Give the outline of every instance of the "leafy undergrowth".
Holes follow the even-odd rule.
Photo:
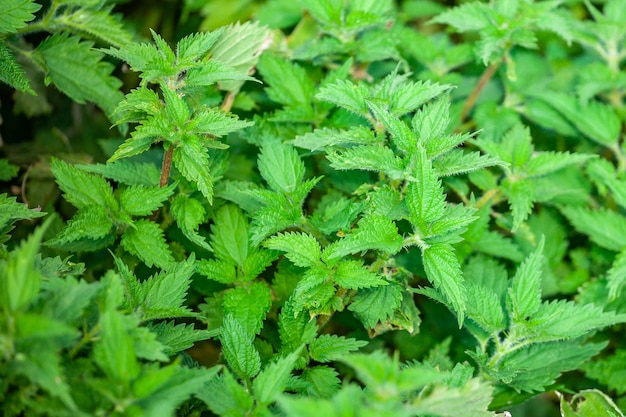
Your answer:
[[[0,177],[7,184],[0,199],[0,408],[5,416],[520,416],[624,416],[626,393],[626,151],[623,140],[626,86],[626,2],[499,0],[451,5],[421,0],[194,1],[145,3],[98,0],[5,0],[0,3],[0,70],[4,149]]]

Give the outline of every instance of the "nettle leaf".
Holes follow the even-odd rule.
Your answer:
[[[66,12],[55,17],[55,21],[74,32],[88,35],[89,37],[96,38],[112,46],[119,47],[130,43],[133,39],[133,34],[126,29],[119,19],[114,16],[110,10],[96,10],[84,8],[78,8],[69,13],[67,8]]]
[[[195,131],[193,132],[203,133],[215,137],[221,137],[249,126],[253,125],[253,122],[239,120],[236,116],[224,113],[224,112],[216,109],[208,108],[202,108],[197,110],[193,118],[189,123],[186,128]]]
[[[112,220],[104,207],[100,206],[89,206],[79,210],[61,231],[55,238],[46,242],[47,246],[63,248],[63,244],[83,239],[88,239],[97,240],[106,237],[111,231],[114,225]]]
[[[225,205],[218,210],[215,217],[215,223],[212,229],[211,241],[216,256],[222,260],[241,266],[243,266],[248,255],[249,250],[248,231],[248,225],[247,218],[238,207],[231,205]]]
[[[411,154],[417,143],[417,139],[415,135],[404,121],[393,115],[386,109],[383,108],[373,101],[368,100],[367,103],[371,112],[379,122],[381,122],[387,131],[391,135],[392,143],[405,153]]]
[[[211,379],[203,384],[196,394],[198,398],[205,402],[209,409],[216,414],[221,416],[232,415],[238,415],[252,410],[254,406],[254,399],[251,393],[242,386],[232,375],[226,368],[216,377]]]
[[[536,250],[524,260],[524,261],[518,268],[512,280],[507,299],[507,307],[513,320],[519,322],[523,321],[532,315],[539,309],[541,302],[541,280],[543,261],[544,263],[543,251],[545,239],[542,237],[537,246]]]
[[[104,54],[92,48],[93,42],[82,41],[78,36],[72,36],[65,34],[53,34],[44,40],[35,51],[36,56],[46,71],[46,83],[52,82],[56,87],[78,103],[93,102],[103,109],[107,114],[111,114],[124,96],[119,90],[121,81],[110,75],[114,68],[111,64],[102,60]]]
[[[184,195],[180,195],[175,198],[170,207],[170,212],[176,221],[177,225],[187,239],[206,250],[212,251],[212,247],[206,242],[206,238],[198,233],[198,228],[204,222],[206,213],[204,208],[199,201],[191,197]]]
[[[476,2],[467,3],[454,7],[432,19],[433,23],[444,23],[452,26],[461,32],[474,31],[478,31],[494,24],[494,12],[488,5]]]
[[[355,84],[346,80],[337,80],[334,84],[322,86],[316,96],[318,100],[326,101],[334,104],[356,114],[367,118],[369,114],[366,99],[369,95],[367,88],[361,84]]]
[[[184,37],[176,44],[176,51],[177,61],[179,65],[191,64],[203,58],[208,54],[210,49],[223,34],[224,28],[220,28],[214,31],[194,33]]]
[[[436,158],[433,162],[433,168],[439,177],[444,177],[451,176],[470,172],[474,172],[483,168],[494,166],[507,166],[501,160],[485,155],[480,154],[480,152],[466,152],[461,149],[454,149]]]
[[[333,277],[335,283],[344,288],[353,289],[357,289],[375,287],[389,284],[382,276],[371,271],[363,265],[362,261],[356,260],[345,260],[337,264]]]
[[[214,281],[216,281],[225,284],[229,284],[233,283],[238,279],[235,265],[227,262],[211,259],[200,259],[197,267],[199,273]]]
[[[193,324],[177,324],[173,320],[169,321],[163,321],[156,323],[148,323],[149,330],[156,335],[156,339],[163,347],[163,354],[171,356],[184,351],[192,347],[195,342],[205,340],[216,336],[217,332],[212,332],[205,330],[195,329]]]
[[[390,111],[394,116],[399,117],[403,115],[414,111],[428,101],[451,89],[452,85],[442,85],[428,81],[408,82],[403,84],[394,90],[391,98]]]
[[[334,283],[330,279],[330,271],[325,267],[317,267],[306,270],[302,278],[298,283],[293,294],[293,307],[295,312],[299,313],[306,308],[312,309],[317,308],[323,309],[330,300],[334,297],[336,290]]]
[[[427,104],[417,111],[411,121],[412,128],[429,155],[434,157],[437,154],[430,149],[435,146],[440,142],[448,128],[450,119],[449,116],[450,100],[448,94],[436,100]]]
[[[314,18],[328,25],[341,25],[341,17],[344,6],[344,1],[322,0],[315,0],[305,4],[306,9],[314,16]]]
[[[342,336],[324,334],[317,337],[309,346],[309,351],[311,358],[322,363],[336,360],[343,356],[368,344],[368,342],[359,340],[352,338],[346,338]]]
[[[565,417],[592,417],[598,415],[606,415],[618,417],[624,417],[624,414],[611,398],[606,394],[597,389],[587,389],[579,392],[574,395],[569,404],[563,395],[559,395],[560,403],[561,415]]]
[[[535,198],[535,190],[533,184],[530,180],[522,180],[512,181],[506,180],[502,182],[502,189],[508,198],[513,217],[513,225],[511,230],[514,234],[524,221],[525,222],[532,210]]]
[[[293,369],[300,353],[298,350],[265,366],[263,370],[257,376],[253,382],[252,387],[256,398],[260,404],[268,405],[275,401],[283,392],[287,386]]]
[[[370,250],[379,250],[387,253],[394,254],[401,250],[403,241],[394,222],[386,217],[378,215],[371,215],[361,219],[354,230],[350,234],[330,245],[324,250],[322,260],[332,260],[363,251]]]
[[[159,169],[153,163],[143,163],[125,160],[104,164],[88,164],[76,165],[74,166],[86,172],[98,174],[113,181],[129,185],[150,187],[158,185],[159,181],[160,173]]]
[[[124,322],[125,317],[114,308],[107,308],[100,316],[100,332],[98,340],[94,347],[93,355],[95,361],[98,365],[112,380],[122,384],[122,386],[127,386],[131,380],[138,376],[140,372],[140,366],[137,360],[133,341]]]
[[[5,83],[19,91],[28,93],[33,95],[37,95],[30,85],[30,82],[21,66],[19,65],[15,56],[9,48],[4,43],[0,43],[0,81]]]
[[[485,330],[491,334],[496,334],[505,329],[504,313],[500,301],[499,294],[495,293],[491,288],[481,285],[477,285],[471,282],[467,282],[467,312],[468,318],[472,319]]]
[[[207,151],[202,145],[197,137],[189,137],[185,144],[174,149],[172,159],[174,165],[185,178],[192,183],[196,184],[198,189],[211,204],[213,193],[213,179],[210,172],[209,165],[209,157]]]
[[[597,155],[563,152],[540,152],[535,154],[525,166],[525,171],[528,177],[535,177],[545,175],[559,170],[571,165],[577,165],[582,164],[590,159],[598,157]]]
[[[428,278],[438,290],[442,292],[446,299],[457,314],[459,325],[463,324],[464,314],[467,303],[467,296],[463,278],[459,262],[455,254],[453,247],[448,244],[438,244],[429,247],[423,250],[422,254],[425,272]]]
[[[389,285],[360,290],[348,307],[348,310],[352,311],[367,329],[374,329],[379,322],[384,323],[389,319],[400,306],[403,298],[402,289],[397,283],[390,283]]]
[[[311,104],[313,100],[314,92],[315,87],[311,79],[303,68],[291,62],[269,54],[264,54],[260,60],[258,65],[258,69],[264,80],[270,86],[264,90],[270,99],[287,106],[304,108],[311,112]]]
[[[38,11],[42,6],[36,3],[32,0],[5,0],[0,6],[0,35],[12,33],[26,26],[26,23],[32,21],[35,17],[34,13]]]
[[[405,169],[403,160],[397,157],[391,149],[385,146],[373,145],[362,145],[353,147],[346,150],[338,150],[329,152],[326,157],[334,169],[343,170],[361,170],[383,172],[388,175],[392,179],[399,179],[403,177]]]
[[[149,267],[155,265],[163,269],[167,269],[174,263],[174,259],[166,242],[163,231],[157,224],[147,220],[143,219],[135,222],[133,226],[129,227],[122,236],[121,243],[123,248],[144,262]]]
[[[313,320],[305,314],[296,314],[300,312],[295,309],[295,300],[293,296],[286,301],[281,311],[278,322],[279,330],[279,334],[281,342],[281,352],[286,353],[290,353],[295,351],[302,345],[310,343],[317,335],[318,328],[315,320]],[[303,363],[298,365],[302,368]]]
[[[270,309],[272,301],[272,296],[269,287],[260,282],[256,282],[246,287],[240,287],[228,290],[224,295],[223,304],[224,314],[229,314],[241,325],[246,334],[258,334],[262,327],[267,313]]]
[[[622,292],[623,288],[626,283],[626,246],[616,257],[611,267],[607,273],[608,286],[609,290],[609,297],[613,300],[617,299]]]
[[[284,251],[287,258],[295,265],[301,267],[311,267],[320,263],[321,249],[319,242],[314,237],[307,234],[294,232],[292,233],[287,232],[273,236],[264,243],[264,246],[270,249]]]
[[[261,151],[258,160],[258,169],[265,180],[274,191],[288,193],[293,193],[298,185],[300,185],[304,176],[305,168],[296,150],[291,146],[283,144],[268,143],[261,147]]]
[[[87,173],[59,159],[53,158],[51,164],[51,169],[59,186],[64,193],[64,198],[79,209],[89,207],[87,206],[96,205],[116,211],[118,208],[118,204],[113,195],[112,189],[108,182],[101,177]]]
[[[409,183],[405,199],[413,223],[422,227],[442,217],[446,203],[442,185],[440,180],[433,169],[429,159],[427,159],[424,151],[420,150],[416,154],[415,168],[413,174],[415,180]]]
[[[262,52],[270,46],[271,42],[271,37],[266,26],[262,26],[257,22],[249,22],[241,23],[237,22],[224,28],[222,34],[215,44],[211,49],[212,59],[223,63],[234,70],[234,72],[248,75],[257,63]],[[237,92],[244,82],[239,80],[223,81],[219,83],[221,89],[234,92]]]
[[[177,186],[177,182],[165,187],[161,187],[155,186],[151,187],[139,186],[131,186],[123,190],[119,198],[121,209],[134,216],[145,216],[150,214],[162,206],[163,202],[171,196]]]
[[[595,211],[585,207],[568,206],[561,208],[561,211],[578,232],[588,235],[593,242],[600,246],[613,251],[620,252],[626,245],[626,218],[617,213],[604,208]]]
[[[245,332],[246,330],[236,318],[229,314],[224,317],[223,323],[220,332],[220,340],[222,344],[223,354],[228,364],[241,378],[246,379],[252,378],[259,373],[261,366],[260,356],[253,344],[254,338],[254,333]]]
[[[195,271],[195,255],[192,253],[188,259],[182,262],[174,263],[167,272],[161,272],[151,277],[142,284],[142,289],[144,296],[141,306],[144,321],[160,318],[187,316],[192,315],[191,311],[183,306],[191,281],[191,277]]]

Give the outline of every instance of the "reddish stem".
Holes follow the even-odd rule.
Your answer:
[[[488,82],[493,76],[501,64],[501,61],[497,61],[497,62],[490,65],[484,71],[475,87],[471,93],[468,97],[461,111],[460,118],[461,123],[463,123],[471,109],[472,109],[480,94]]]

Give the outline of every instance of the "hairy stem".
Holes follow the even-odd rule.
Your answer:
[[[233,105],[236,95],[233,91],[228,91],[220,107],[220,109],[226,112],[230,112],[231,109]]]
[[[486,68],[480,78],[473,90],[468,97],[461,111],[460,115],[460,119],[461,123],[464,122],[471,109],[472,109],[480,94],[488,82],[493,76],[501,64],[502,61],[497,61]]]
[[[161,173],[159,182],[159,186],[162,187],[166,186],[168,182],[171,168],[174,147],[170,146],[165,152],[163,159]]]

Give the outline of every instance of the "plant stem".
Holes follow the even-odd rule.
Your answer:
[[[463,123],[471,109],[472,109],[480,94],[488,82],[493,76],[501,64],[502,61],[497,61],[487,67],[484,71],[475,87],[468,97],[461,111],[460,115],[460,119],[461,123]]]
[[[165,152],[163,159],[162,166],[161,174],[159,182],[159,186],[162,187],[166,186],[168,182],[172,163],[173,152],[174,148],[173,146],[169,146]]]
[[[228,91],[220,107],[220,109],[226,112],[230,112],[231,109],[235,99],[236,95],[233,91]]]

